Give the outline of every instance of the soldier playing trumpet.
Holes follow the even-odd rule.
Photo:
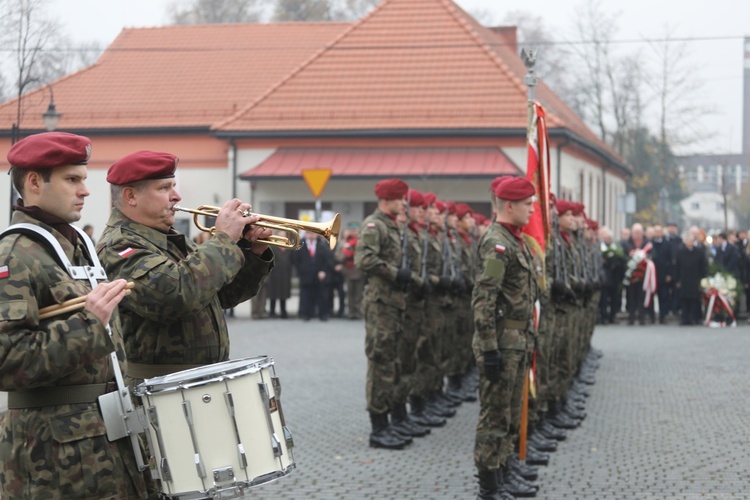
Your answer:
[[[251,206],[236,199],[226,202],[217,215],[215,229],[207,242],[198,245],[173,229],[175,205],[182,199],[176,189],[175,172],[178,160],[173,154],[140,150],[117,161],[109,168],[107,175],[114,207],[110,218],[97,246],[98,253],[108,273],[115,277],[126,277],[135,284],[131,295],[120,303],[126,352],[129,360],[128,376],[134,379],[150,378],[198,366],[224,361],[229,358],[229,338],[223,311],[249,299],[256,294],[273,266],[273,254],[266,244],[256,241],[271,236],[271,229],[255,226],[259,216],[245,217]]]

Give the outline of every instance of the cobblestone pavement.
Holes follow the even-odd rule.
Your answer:
[[[588,419],[552,454],[549,467],[540,467],[540,499],[574,499],[750,498],[750,434],[748,369],[750,348],[750,326],[731,329],[688,328],[673,326],[648,327],[598,326],[593,344],[605,352],[587,407]],[[242,316],[229,320],[233,358],[267,355],[273,357],[283,388],[282,398],[285,415],[295,441],[294,457],[298,468],[292,474],[251,490],[254,498],[325,499],[468,499],[477,497],[472,454],[478,403],[464,403],[446,427],[440,428],[401,451],[374,450],[368,446],[369,421],[365,411],[363,338],[365,325],[360,321],[251,320]]]
[[[540,467],[540,499],[584,498],[643,499],[680,498],[750,498],[750,421],[748,417],[750,330],[746,325],[735,329],[599,326],[593,344],[605,352],[587,407],[588,419],[560,445],[547,467]],[[475,499],[477,490],[472,460],[473,438],[479,404],[465,402],[446,426],[400,451],[375,450],[368,446],[369,421],[365,412],[363,334],[363,322],[344,320],[317,321],[232,319],[230,325],[233,358],[260,355],[272,356],[283,387],[282,399],[288,424],[294,436],[297,470],[275,482],[257,487],[252,495],[259,498],[328,499],[390,498],[395,499]]]

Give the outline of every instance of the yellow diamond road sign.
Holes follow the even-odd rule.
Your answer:
[[[331,175],[331,169],[307,169],[302,171],[302,175],[315,199],[320,197]]]

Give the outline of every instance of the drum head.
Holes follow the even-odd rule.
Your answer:
[[[137,386],[135,393],[139,396],[155,394],[161,392],[182,389],[204,385],[255,373],[273,365],[273,359],[267,356],[256,356],[258,357],[245,358],[217,363],[172,373],[167,375],[146,379]]]

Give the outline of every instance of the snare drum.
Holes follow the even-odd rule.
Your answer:
[[[150,453],[151,476],[159,480],[161,492],[170,498],[189,498],[240,495],[247,488],[277,479],[291,472],[295,465],[292,452],[293,439],[285,424],[280,399],[280,386],[272,358],[263,356],[222,362],[144,380],[135,391],[142,401],[149,426],[147,436]]]

